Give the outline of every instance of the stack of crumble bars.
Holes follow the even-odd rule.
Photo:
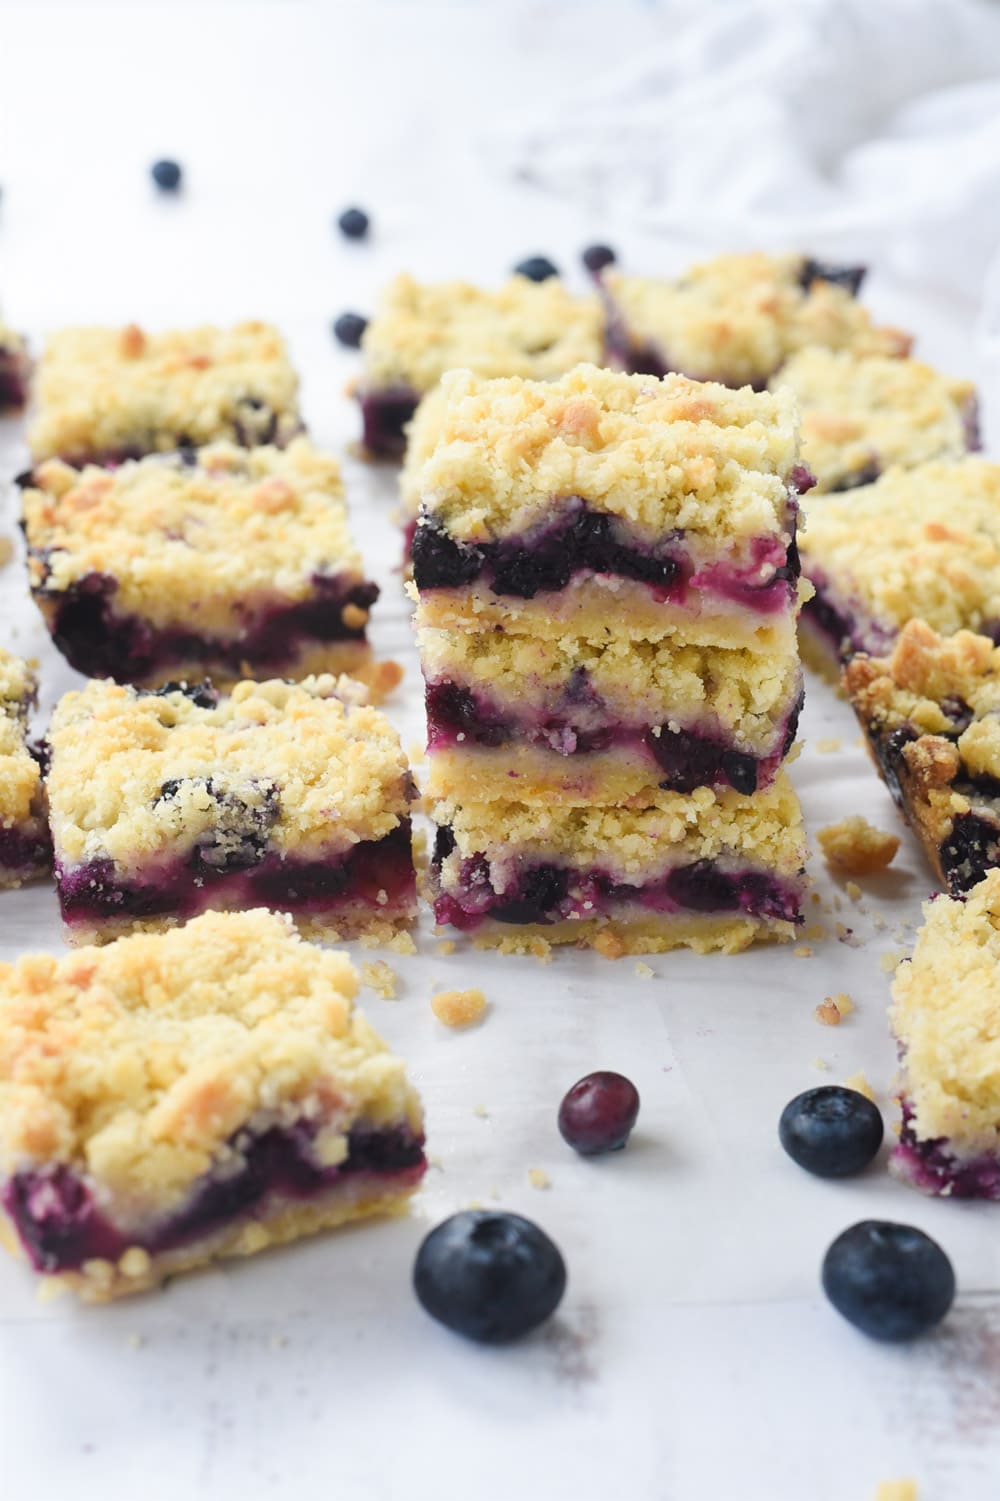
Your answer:
[[[427,699],[431,814],[437,826],[431,874],[436,919],[492,946],[537,950],[541,941],[589,945],[610,956],[674,948],[739,950],[758,937],[788,937],[800,920],[805,852],[799,805],[782,766],[794,740],[802,690],[795,638],[799,599],[795,530],[798,492],[809,480],[798,464],[795,409],[784,395],[615,373],[585,365],[549,383],[452,373],[443,381],[435,421],[438,436],[419,468],[421,512],[412,547],[417,620]]]

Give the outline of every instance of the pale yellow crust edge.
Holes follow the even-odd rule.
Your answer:
[[[628,921],[612,919],[569,920],[551,924],[508,925],[486,921],[472,936],[475,949],[496,949],[503,953],[539,955],[540,945],[566,945],[598,951],[607,959],[688,948],[699,954],[718,952],[730,954],[741,953],[756,942],[787,942],[794,938],[798,930],[793,923],[745,917],[680,916],[661,918],[652,917]]]
[[[301,937],[324,942],[340,942],[361,939],[368,946],[389,946],[401,933],[408,932],[416,920],[416,899],[404,909],[393,910],[380,908],[377,917],[366,903],[352,913],[350,909],[342,910],[328,920],[311,914],[288,914]],[[71,947],[103,946],[123,937],[140,933],[163,933],[195,920],[202,912],[186,917],[170,913],[138,919],[105,919],[91,923],[79,922],[63,925],[64,936]],[[243,904],[228,905],[209,903],[203,911],[248,911]],[[272,910],[281,911],[276,905]]]

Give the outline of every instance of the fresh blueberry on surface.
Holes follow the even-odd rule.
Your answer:
[[[344,210],[339,216],[337,221],[338,227],[345,238],[352,239],[362,239],[367,236],[370,226],[370,220],[367,213],[355,205]]]
[[[524,259],[513,268],[515,273],[536,282],[540,282],[559,275],[558,269],[549,258],[539,255]]]
[[[584,249],[581,256],[582,262],[585,268],[592,273],[596,273],[617,260],[616,252],[609,246],[602,244],[592,244]]]
[[[784,1149],[797,1164],[815,1175],[828,1178],[846,1177],[860,1172],[874,1159],[882,1143],[884,1130],[881,1114],[876,1105],[859,1091],[840,1086],[830,1085],[811,1089],[795,1097],[783,1110],[779,1122],[779,1139]]]
[[[548,1236],[535,1224],[519,1215],[498,1211],[471,1210],[454,1214],[430,1232],[420,1246],[414,1268],[414,1290],[424,1309],[445,1326],[477,1342],[498,1344],[514,1340],[532,1331],[554,1312],[566,1288],[566,1269],[561,1253]]]
[[[564,1096],[558,1112],[558,1127],[565,1141],[581,1155],[595,1155],[624,1148],[639,1112],[640,1098],[635,1086],[625,1077],[613,1071],[596,1071],[579,1080]]]
[[[829,1300],[844,1318],[872,1338],[893,1342],[909,1340],[930,1330],[946,1316],[955,1296],[955,1277],[951,1262],[940,1246],[923,1232],[912,1226],[875,1220],[859,1222],[839,1235],[828,1249],[822,1265],[822,1286]]]
[[[356,349],[360,347],[361,340],[367,326],[368,320],[361,315],[351,312],[345,312],[337,317],[333,325],[333,331],[336,338],[343,346]]]
[[[172,192],[177,190],[180,186],[182,178],[182,169],[178,163],[169,159],[163,159],[154,163],[150,170],[152,178],[157,187],[164,191]]]

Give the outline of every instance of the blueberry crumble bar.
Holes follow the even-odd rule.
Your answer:
[[[944,639],[921,620],[906,625],[888,658],[854,657],[844,670],[844,685],[864,731],[873,760],[900,809],[917,834],[942,885],[956,898],[979,883],[989,869],[1000,864],[1000,650],[991,639],[964,630]]]
[[[0,320],[0,415],[21,411],[27,403],[31,364],[25,339]]]
[[[207,684],[172,684],[152,693],[97,680],[63,697],[55,708],[48,737],[51,758],[47,784],[59,904],[72,941],[104,941],[126,931],[170,927],[208,908],[270,907],[291,913],[305,932],[384,939],[411,921],[416,895],[409,820],[412,784],[396,731],[379,711],[362,703],[364,692],[352,679],[322,676],[297,684],[240,682],[225,696]]]
[[[795,656],[693,646],[669,637],[652,643],[614,634],[596,643],[570,636],[555,639],[496,631],[460,632],[424,628],[419,637],[426,688],[430,795],[479,800],[516,797],[522,800],[625,801],[664,789],[687,792],[702,785],[728,787],[748,795],[771,784],[794,739],[802,697],[801,672]]]
[[[401,458],[406,442],[404,430],[420,400],[450,368],[467,368],[484,377],[518,376],[544,380],[561,375],[581,361],[600,361],[602,346],[602,313],[597,297],[573,297],[556,277],[540,283],[515,275],[497,290],[485,290],[463,282],[428,285],[402,274],[389,285],[362,339],[364,374],[356,393],[362,410],[364,448],[373,456]]]
[[[895,975],[890,1018],[901,1059],[900,1098],[903,1119],[899,1142],[889,1162],[896,1177],[925,1192],[949,1197],[1000,1200],[1000,870],[992,870],[962,901],[941,894],[926,904],[912,959],[901,964]]]
[[[758,938],[791,938],[802,919],[805,849],[800,809],[784,772],[770,788],[751,797],[702,787],[687,795],[660,791],[641,807],[526,804],[498,800],[473,805],[442,798],[431,811],[438,826],[430,870],[436,922],[466,932],[485,945],[529,945],[533,939],[595,947],[609,954],[662,952],[685,944],[698,951],[740,951]]]
[[[791,388],[799,404],[802,426],[802,459],[816,480],[814,493],[842,491],[873,482],[884,470],[894,467],[911,468],[929,461],[958,459],[979,446],[978,407],[973,384],[946,377],[915,359],[864,356],[817,347],[806,349],[785,363],[771,384]]]
[[[0,648],[0,888],[15,887],[47,873],[51,864],[50,840],[45,816],[41,765],[27,743],[28,715],[35,701],[36,677],[24,661]]]
[[[45,461],[21,479],[31,589],[57,647],[74,667],[86,674],[146,685],[183,677],[296,676],[319,671],[366,673],[372,664],[364,626],[379,589],[365,577],[361,558],[350,534],[338,464],[300,436],[287,447],[241,448],[228,443],[125,462],[118,467],[74,469],[60,460]]]
[[[861,267],[830,267],[800,254],[773,255],[758,252],[725,255],[697,265],[678,279],[632,276],[611,269],[603,273],[601,283],[608,311],[606,356],[620,368],[660,376],[675,370],[697,379],[735,386],[763,387],[788,358],[810,345],[852,350],[859,354],[906,355],[912,340],[897,329],[874,327],[867,311],[855,300],[865,272]]]
[[[149,335],[134,324],[121,329],[86,327],[66,328],[51,336],[40,360],[36,391],[37,411],[28,437],[35,461],[58,456],[71,464],[112,463],[148,454],[228,440],[243,445],[283,444],[302,429],[298,405],[298,382],[279,331],[264,322],[243,322],[230,328],[204,327]]]
[[[435,413],[436,442],[417,475],[422,508],[411,551],[421,625],[472,630],[496,627],[552,637],[569,632],[599,640],[613,630],[649,639],[683,629],[689,642],[787,651],[797,617],[799,563],[795,540],[798,495],[811,479],[798,462],[798,422],[791,396],[699,384],[680,376],[631,376],[582,365],[561,379],[543,383],[515,379],[486,381],[466,372],[451,372],[442,383],[444,409]]]
[[[403,1067],[352,1004],[359,980],[346,955],[298,940],[287,918],[254,910],[243,914],[206,914],[184,928],[164,935],[137,935],[103,949],[84,948],[64,957],[33,953],[0,970],[0,1236],[52,1285],[72,1287],[86,1302],[102,1302],[159,1285],[164,1279],[223,1257],[244,1256],[369,1215],[401,1210],[425,1171],[421,1106]]]
[[[964,628],[1000,637],[1000,465],[976,456],[950,463],[934,462],[910,470],[892,469],[873,484],[843,496],[832,496],[811,508],[801,543],[803,567],[815,591],[802,612],[802,641],[809,660],[823,669],[860,651],[879,657],[889,650],[900,629],[911,619],[922,619],[944,635]]]

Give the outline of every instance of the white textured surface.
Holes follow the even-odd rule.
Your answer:
[[[464,954],[441,958],[426,927],[418,959],[389,959],[402,978],[398,1002],[367,998],[369,1016],[410,1060],[426,1099],[433,1168],[410,1222],[365,1227],[178,1283],[161,1295],[103,1311],[36,1303],[27,1272],[0,1261],[0,1448],[4,1493],[23,1501],[163,1501],[332,1495],[344,1501],[619,1501],[867,1501],[885,1476],[916,1475],[922,1501],[987,1501],[1000,1466],[995,1369],[1000,1342],[1000,1209],[927,1202],[876,1171],[853,1183],[825,1185],[795,1170],[774,1139],[778,1112],[796,1090],[866,1069],[885,1106],[893,1068],[879,955],[902,948],[930,881],[908,838],[897,866],[866,905],[890,920],[882,934],[850,902],[821,921],[852,924],[865,946],[814,940],[812,958],[766,949],[739,958],[654,957],[652,981],[590,956],[562,955],[550,966]],[[353,366],[328,338],[328,318],[345,306],[366,307],[377,284],[398,268],[495,280],[520,255],[544,249],[566,265],[587,239],[609,238],[642,270],[684,261],[688,245],[640,237],[609,219],[485,177],[469,135],[511,98],[561,88],[577,68],[622,62],[657,28],[657,11],[617,7],[320,9],[281,6],[59,7],[0,8],[5,83],[0,93],[0,294],[11,317],[37,334],[66,319],[171,322],[262,314],[289,332],[316,438],[342,451],[357,422],[339,393]],[[452,1209],[492,1197],[540,1220],[563,1246],[571,1277],[563,1310],[547,1331],[513,1350],[484,1351],[454,1339],[423,1316],[408,1288],[412,1257],[424,1229]],[[871,1213],[918,1223],[940,1239],[956,1262],[961,1302],[939,1335],[909,1349],[880,1349],[842,1323],[817,1292],[820,1257],[838,1230]],[[793,770],[812,829],[853,810],[891,826],[890,802],[864,760],[848,710],[812,679],[803,754]],[[375,641],[408,664],[406,688],[391,708],[408,744],[420,735],[418,677],[397,579],[391,472],[347,463],[348,490],[365,555],[384,586]],[[561,1144],[554,1116],[563,1089],[593,1067],[620,1068],[636,1081],[644,1102],[638,1131],[624,1156],[586,1164]],[[921,351],[956,371],[971,369],[972,306],[875,278],[870,297],[883,316],[918,326]],[[40,656],[48,700],[73,678],[45,642],[17,561],[0,575],[0,640]],[[0,898],[0,951],[60,943],[53,896],[43,889]],[[468,1035],[446,1033],[428,1009],[432,984],[481,984],[494,1004],[484,1025]],[[371,247],[344,246],[329,229],[332,212],[355,197],[373,211],[379,228]],[[143,170],[159,154],[176,154],[189,170],[189,190],[176,202],[154,199]],[[858,1009],[836,1032],[813,1021],[814,1004],[839,989],[852,993]],[[20,430],[7,424],[0,456],[4,478],[21,468]],[[550,1190],[529,1187],[529,1168],[546,1169]],[[841,737],[840,753],[820,753],[823,736]],[[826,903],[834,889],[813,866]]]

